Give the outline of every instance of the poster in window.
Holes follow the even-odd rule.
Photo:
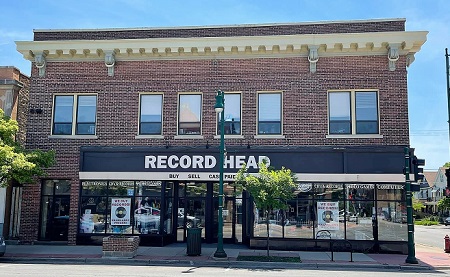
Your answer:
[[[111,225],[130,225],[130,218],[131,202],[131,198],[112,198],[111,201]]]
[[[321,230],[339,230],[339,207],[338,202],[317,202],[318,229]]]

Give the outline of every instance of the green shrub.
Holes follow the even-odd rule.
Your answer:
[[[440,222],[433,220],[431,220],[428,218],[421,220],[417,220],[413,223],[416,225],[430,226],[434,225],[438,225],[439,223]]]

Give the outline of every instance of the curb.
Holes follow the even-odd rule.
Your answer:
[[[440,266],[436,267],[415,265],[397,265],[360,263],[356,264],[342,263],[319,263],[315,262],[293,263],[271,262],[257,262],[235,261],[211,261],[173,260],[157,260],[139,259],[117,258],[53,258],[31,257],[1,257],[0,263],[10,262],[13,263],[28,263],[51,264],[68,264],[113,265],[122,265],[161,266],[167,265],[176,266],[207,267],[224,267],[274,269],[295,269],[299,268],[322,269],[329,269],[331,268],[344,270],[347,269],[381,269],[407,271],[421,271],[444,270],[450,270],[450,266]]]

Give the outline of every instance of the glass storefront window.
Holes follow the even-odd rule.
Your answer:
[[[337,183],[315,183],[314,186],[315,197],[316,199],[327,200],[332,200],[343,199],[343,193],[344,189],[343,184]]]
[[[374,187],[376,187],[372,184],[347,184],[345,185],[346,191],[346,197],[347,199],[359,201],[360,200],[374,200]]]
[[[84,196],[93,195],[107,195],[107,182],[105,181],[83,181],[82,184],[82,193],[80,193]]]
[[[406,201],[406,194],[405,186],[401,184],[378,184],[377,187],[377,200],[382,200],[401,201]]]
[[[161,215],[161,202],[160,198],[146,196],[144,197],[136,197],[136,201],[134,213],[134,234],[159,234],[161,221],[160,219]]]
[[[297,186],[297,188],[295,192],[296,196],[296,198],[303,199],[312,199],[314,194],[313,188],[313,184],[311,183],[298,183]]]
[[[235,194],[235,186],[229,183],[225,183],[224,182],[223,187],[224,196],[229,197],[233,197]]]
[[[79,229],[79,233],[105,233],[106,217],[107,197],[102,197],[93,196],[89,197],[82,197],[81,202],[81,212]]]
[[[397,202],[379,201],[377,205],[378,237],[379,240],[393,241],[407,241],[407,235],[408,233],[407,228],[406,207],[403,203]]]
[[[133,195],[134,187],[134,181],[109,181],[108,188],[108,195],[111,196],[131,196]]]
[[[206,197],[207,189],[207,183],[193,182],[187,184],[186,196],[189,197]]]
[[[346,238],[350,240],[373,240],[372,214],[374,210],[374,201],[357,201],[356,205],[357,207],[355,209],[355,203],[352,203],[352,201],[347,201],[346,204],[347,208],[346,210],[350,212],[343,213],[343,212],[340,213],[339,220],[341,224],[345,222],[347,231]],[[351,212],[357,209],[358,212]]]
[[[161,193],[162,182],[160,181],[137,181],[136,184],[136,196],[151,196],[160,197]]]
[[[314,214],[313,200],[294,199],[287,202],[288,206],[285,215],[286,220],[285,233],[285,237],[290,238],[313,238],[313,229],[315,217],[314,218]]]

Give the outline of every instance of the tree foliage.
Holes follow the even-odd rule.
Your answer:
[[[450,208],[450,198],[446,197],[444,197],[440,199],[437,204],[438,208],[442,211],[449,210]]]
[[[267,166],[265,162],[259,163],[259,172],[257,175],[249,174],[247,170],[246,164],[239,170],[235,180],[236,184],[241,185],[253,198],[256,207],[264,212],[266,218],[267,236],[267,256],[269,256],[269,214],[276,209],[286,209],[286,201],[292,199],[294,196],[294,192],[297,186],[295,182],[297,180],[291,170],[283,167],[279,170],[275,170]]]
[[[33,182],[34,177],[42,176],[46,175],[44,169],[52,166],[55,162],[55,158],[54,151],[47,151],[37,150],[29,151],[24,149],[20,144],[15,141],[15,135],[19,129],[17,121],[11,119],[7,116],[5,116],[4,111],[0,109],[0,186],[7,186],[8,182],[6,181],[13,179],[20,183]]]
[[[443,167],[448,168],[450,168],[450,162],[446,162],[443,166]]]
[[[425,205],[417,199],[415,198],[413,198],[412,201],[413,210],[417,212],[419,212],[423,209],[421,208],[425,208]]]

